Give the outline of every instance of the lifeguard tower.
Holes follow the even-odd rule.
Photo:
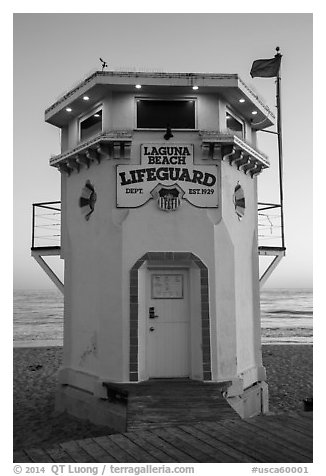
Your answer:
[[[274,118],[272,112],[236,74],[142,73],[103,71],[94,73],[48,108],[44,119],[61,130],[61,154],[50,159],[50,165],[58,170],[61,176],[61,203],[34,204],[34,210],[44,207],[61,211],[61,243],[52,247],[38,245],[33,235],[32,253],[58,287],[64,292],[64,360],[59,375],[56,409],[121,429],[128,427],[126,414],[135,391],[138,396],[154,382],[166,393],[177,381],[183,388],[197,383],[206,393],[218,392],[226,406],[245,418],[268,410],[268,391],[262,362],[260,328],[259,254],[275,256],[274,262],[284,255],[283,247],[258,247],[257,178],[270,165],[267,156],[258,150],[256,142],[257,131],[272,126]],[[57,254],[64,260],[64,285],[45,263],[43,256]],[[264,203],[261,208],[268,209],[274,205]]]

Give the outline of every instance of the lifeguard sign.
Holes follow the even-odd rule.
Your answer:
[[[169,208],[159,207],[168,210],[176,209],[182,199],[199,208],[218,208],[218,186],[217,165],[202,166],[194,164],[193,144],[172,144],[168,145],[148,143],[141,145],[141,165],[117,165],[117,208],[136,208],[143,205],[153,198],[158,199],[158,203],[167,203],[166,194],[169,194]],[[166,191],[165,197],[162,191]]]

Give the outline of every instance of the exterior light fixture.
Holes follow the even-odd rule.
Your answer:
[[[244,103],[245,101],[246,100],[242,98],[240,99],[239,100],[240,103]]]
[[[84,101],[88,101],[89,99],[89,98],[86,94],[84,97],[83,95],[83,99]]]
[[[67,107],[66,110],[68,112],[72,112],[72,109],[69,107]]]
[[[259,112],[256,111],[252,111],[252,114],[255,115]]]
[[[95,115],[94,113],[94,117],[96,117],[96,118],[101,116],[99,115],[101,114],[96,113]]]
[[[137,89],[141,89],[142,86],[140,84],[136,84],[135,86]]]
[[[196,85],[195,85],[193,86],[192,87],[193,90],[197,90],[200,88]]]

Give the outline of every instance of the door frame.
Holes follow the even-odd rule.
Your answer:
[[[199,257],[190,252],[147,252],[140,258],[136,262],[130,270],[130,332],[129,359],[129,378],[131,382],[136,382],[149,378],[145,376],[143,369],[139,368],[139,361],[144,350],[139,347],[140,341],[140,329],[141,323],[139,319],[140,314],[145,312],[145,293],[144,284],[141,278],[141,271],[147,264],[151,267],[196,268],[199,274],[198,283],[196,286],[196,295],[200,297],[200,306],[198,305],[198,312],[195,318],[200,315],[200,321],[201,335],[201,379],[205,381],[212,381],[211,355],[210,317],[209,308],[209,289],[208,268]],[[191,273],[189,273],[189,292],[191,288]]]
[[[187,374],[177,377],[167,376],[161,378],[185,378],[190,377],[191,369],[191,318],[190,311],[191,307],[189,286],[190,276],[189,267],[182,266],[152,265],[149,262],[146,269],[146,275],[145,310],[145,324],[146,340],[145,344],[146,348],[146,366],[149,378],[160,378],[159,374],[158,376],[152,375],[150,370],[151,364],[150,347],[149,340],[151,336],[151,332],[148,332],[149,327],[156,325],[156,320],[150,320],[148,317],[149,302],[151,301],[151,306],[155,304],[156,300],[151,295],[153,291],[152,286],[152,274],[171,274],[173,275],[182,274],[182,298],[175,298],[172,300],[182,301],[182,305],[186,318],[185,322],[187,323],[186,341],[186,349],[184,356],[187,361]],[[155,310],[159,315],[162,311],[162,306],[160,311],[156,310],[159,304],[155,306]],[[160,298],[164,300],[165,298]]]

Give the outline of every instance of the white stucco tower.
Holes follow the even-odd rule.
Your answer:
[[[64,361],[59,377],[57,408],[95,421],[110,422],[104,382],[115,384],[140,382],[155,378],[185,378],[208,382],[229,382],[226,398],[243,417],[267,410],[268,398],[261,352],[257,225],[257,176],[270,165],[267,157],[256,148],[256,130],[272,126],[273,114],[236,74],[139,73],[109,72],[94,73],[45,111],[45,120],[61,130],[61,154],[51,158],[50,164],[61,172],[61,256],[65,263],[64,294]]]

